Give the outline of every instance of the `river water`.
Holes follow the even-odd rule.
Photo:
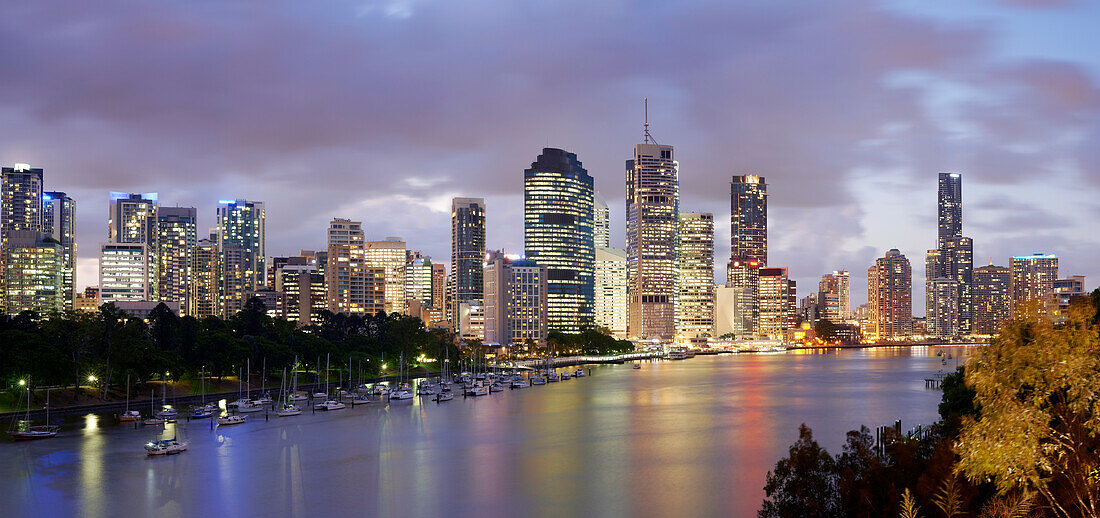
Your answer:
[[[156,435],[159,427],[119,426],[107,415],[68,420],[58,438],[28,443],[0,443],[0,516],[156,516],[160,517],[331,516],[753,516],[761,504],[765,476],[797,437],[797,426],[805,421],[822,444],[836,454],[847,430],[866,424],[871,428],[901,419],[904,427],[935,422],[940,392],[925,389],[923,379],[940,370],[953,370],[955,359],[945,366],[937,351],[965,354],[962,348],[917,347],[748,355],[701,356],[684,361],[645,362],[639,371],[624,365],[591,366],[591,377],[443,403],[373,403],[343,410],[282,418],[250,413],[247,424],[212,430],[207,422],[179,422],[177,434],[191,441],[188,452],[170,457],[147,458],[141,446]]]

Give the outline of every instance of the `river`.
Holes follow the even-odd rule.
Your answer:
[[[924,388],[923,379],[940,370],[953,370],[955,358],[945,367],[936,352],[964,353],[964,348],[917,347],[748,355],[702,356],[683,361],[645,362],[639,371],[624,365],[592,366],[590,377],[442,403],[374,403],[336,411],[281,418],[250,413],[247,424],[212,430],[207,422],[179,422],[177,434],[191,442],[188,452],[170,457],[147,458],[142,447],[160,428],[116,425],[109,415],[69,419],[58,438],[26,443],[0,442],[0,516],[140,516],[217,518],[255,516],[754,516],[762,501],[765,476],[797,437],[798,424],[805,422],[832,454],[837,452],[847,430],[866,424],[871,428],[901,419],[904,427],[935,422],[940,392]]]

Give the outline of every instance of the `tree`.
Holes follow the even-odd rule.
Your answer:
[[[759,518],[778,518],[811,516],[818,517],[840,516],[835,460],[813,438],[811,429],[803,423],[799,429],[799,440],[789,449],[789,457],[778,461],[774,471],[767,473],[765,489],[766,498],[759,513]]]
[[[976,392],[975,401],[981,416],[965,420],[957,449],[960,454],[960,469],[973,481],[991,480],[1003,491],[1017,488],[1036,491],[1057,517],[1100,516],[1100,480],[1096,475],[1100,462],[1100,349],[1095,307],[1091,304],[1076,304],[1071,307],[1064,324],[1056,326],[1036,312],[1025,312],[1005,326],[995,339],[967,364],[966,382]]]
[[[837,331],[837,325],[826,319],[820,319],[815,323],[814,328],[815,336],[826,342],[831,342],[836,339]]]

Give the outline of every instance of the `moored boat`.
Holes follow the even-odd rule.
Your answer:
[[[217,424],[220,426],[226,426],[231,425],[242,424],[246,422],[246,417],[238,415],[231,415],[229,416],[221,417],[217,418]]]

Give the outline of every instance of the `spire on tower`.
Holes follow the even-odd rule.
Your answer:
[[[656,140],[652,137],[649,131],[648,114],[648,100],[647,96],[644,100],[644,143],[651,144],[657,144]]]

